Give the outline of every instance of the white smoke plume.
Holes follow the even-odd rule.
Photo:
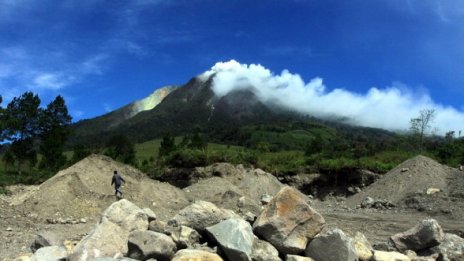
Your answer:
[[[441,105],[433,101],[428,94],[416,94],[406,91],[402,88],[393,86],[382,89],[373,87],[365,94],[354,93],[344,89],[336,89],[327,91],[321,78],[315,78],[307,83],[297,74],[293,74],[286,70],[282,71],[279,75],[273,73],[268,69],[258,64],[241,64],[234,60],[227,62],[219,62],[200,76],[205,78],[215,74],[213,81],[213,90],[216,95],[221,97],[233,91],[249,89],[264,103],[277,104],[289,109],[320,118],[337,117],[347,118],[352,124],[369,127],[381,128],[394,131],[405,131],[409,129],[410,119],[418,117],[420,110],[431,109],[435,110],[435,119],[432,124],[433,128],[437,130],[438,134],[443,134],[449,131],[458,131],[464,129],[464,113],[450,106]]]

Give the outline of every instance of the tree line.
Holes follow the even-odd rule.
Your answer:
[[[66,164],[67,160],[63,153],[66,141],[70,133],[68,126],[71,124],[72,118],[69,114],[65,101],[62,96],[58,96],[45,107],[41,107],[41,101],[38,95],[31,92],[26,92],[18,97],[14,97],[4,109],[1,105],[3,100],[0,95],[0,142],[6,150],[3,153],[3,160],[6,165],[13,166],[20,175],[25,167],[34,167],[38,164],[39,168],[54,171]],[[39,163],[39,155],[41,155]]]

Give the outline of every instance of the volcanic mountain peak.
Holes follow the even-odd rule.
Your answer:
[[[168,95],[174,90],[178,87],[177,86],[169,85],[170,86],[165,86],[155,90],[152,94],[145,98],[132,103],[131,110],[128,115],[128,119],[143,111],[145,111],[150,110],[154,108]]]

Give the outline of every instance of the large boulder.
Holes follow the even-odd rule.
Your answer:
[[[442,229],[436,220],[432,219],[425,219],[418,224],[414,227],[404,232],[395,235],[391,237],[391,240],[399,251],[412,250],[416,251],[424,249],[433,247],[439,245],[443,241],[444,237],[444,233]]]
[[[36,236],[32,244],[31,243],[31,248],[32,252],[36,252],[39,248],[49,246],[59,246],[63,244],[63,239],[59,237],[54,233],[49,231],[40,231]]]
[[[452,234],[446,233],[443,241],[440,245],[436,246],[431,249],[432,252],[435,253],[439,254],[439,260],[449,261],[453,261],[464,260],[464,239],[456,235]]]
[[[281,261],[278,250],[271,244],[256,237],[255,237],[253,242],[252,253],[251,255],[252,261]]]
[[[139,231],[134,231],[129,234],[128,245],[128,251],[127,256],[134,259],[141,260],[146,260],[150,258],[156,259],[160,261],[169,261],[176,251],[176,245],[172,239],[168,236],[164,234],[148,230],[137,230]]]
[[[33,256],[32,255],[31,261],[61,261],[66,260],[68,254],[65,248],[61,246],[47,246],[41,248],[37,250]]]
[[[221,209],[212,203],[204,201],[197,201],[178,212],[173,218],[170,222],[172,223],[176,223],[179,225],[183,225],[194,229],[201,233],[205,232],[205,228],[217,224],[224,220],[231,218],[239,218],[239,216],[232,211],[225,209]]]
[[[186,249],[184,249],[177,252],[171,261],[223,261],[223,259],[218,255],[214,253],[209,252],[200,250]]]
[[[325,219],[307,203],[308,198],[297,190],[289,186],[285,186],[279,191],[265,208],[254,223],[253,228],[254,232],[259,236],[272,244],[283,254],[297,254],[303,252],[307,245],[308,241],[318,234],[322,229],[325,223]]]
[[[75,248],[73,253],[68,260],[73,261],[85,261],[100,257],[112,257],[114,258],[126,255],[128,248],[127,244],[130,232],[137,230],[147,230],[149,224],[147,216],[142,209],[125,199],[123,199],[114,203],[104,211],[100,220],[96,226]]]
[[[251,261],[251,256],[254,237],[252,229],[249,223],[242,219],[233,218],[221,222],[213,226],[206,228],[208,235],[216,241],[221,249],[224,253],[228,260],[241,261]]]
[[[337,228],[330,228],[320,234],[311,241],[308,245],[305,251],[306,256],[310,257],[318,261],[353,261],[358,260],[353,240],[344,234],[344,232]]]

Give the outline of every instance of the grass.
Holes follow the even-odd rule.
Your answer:
[[[351,157],[341,156],[333,158],[324,158],[321,153],[309,157],[301,150],[265,151],[239,146],[214,143],[209,143],[205,152],[208,164],[216,162],[229,162],[233,164],[250,164],[263,169],[268,172],[275,174],[289,174],[307,171],[309,169],[317,171],[318,170],[322,173],[328,172],[330,173],[357,168],[362,168],[380,173],[384,173],[390,170],[402,162],[414,156],[414,153],[402,151],[384,151],[368,157],[364,157],[357,159]],[[39,184],[55,174],[33,169],[24,170],[22,175],[18,175],[16,171],[5,168],[4,162],[0,160],[0,194],[6,192],[5,186],[16,184]],[[157,166],[158,152],[160,147],[161,139],[157,139],[146,142],[135,144],[136,157],[139,167],[148,173],[151,169],[144,169],[144,166],[153,168],[159,171],[161,166]],[[313,135],[305,131],[297,130],[293,130],[288,132],[274,133],[284,140],[288,140],[292,139],[300,142]],[[70,150],[64,153],[69,160],[73,154]],[[261,138],[268,135],[263,132],[257,132],[259,137],[262,134]],[[176,137],[176,144],[181,143],[182,137]],[[141,164],[144,162],[152,162],[147,165]],[[318,129],[314,129],[311,131],[318,131]]]

